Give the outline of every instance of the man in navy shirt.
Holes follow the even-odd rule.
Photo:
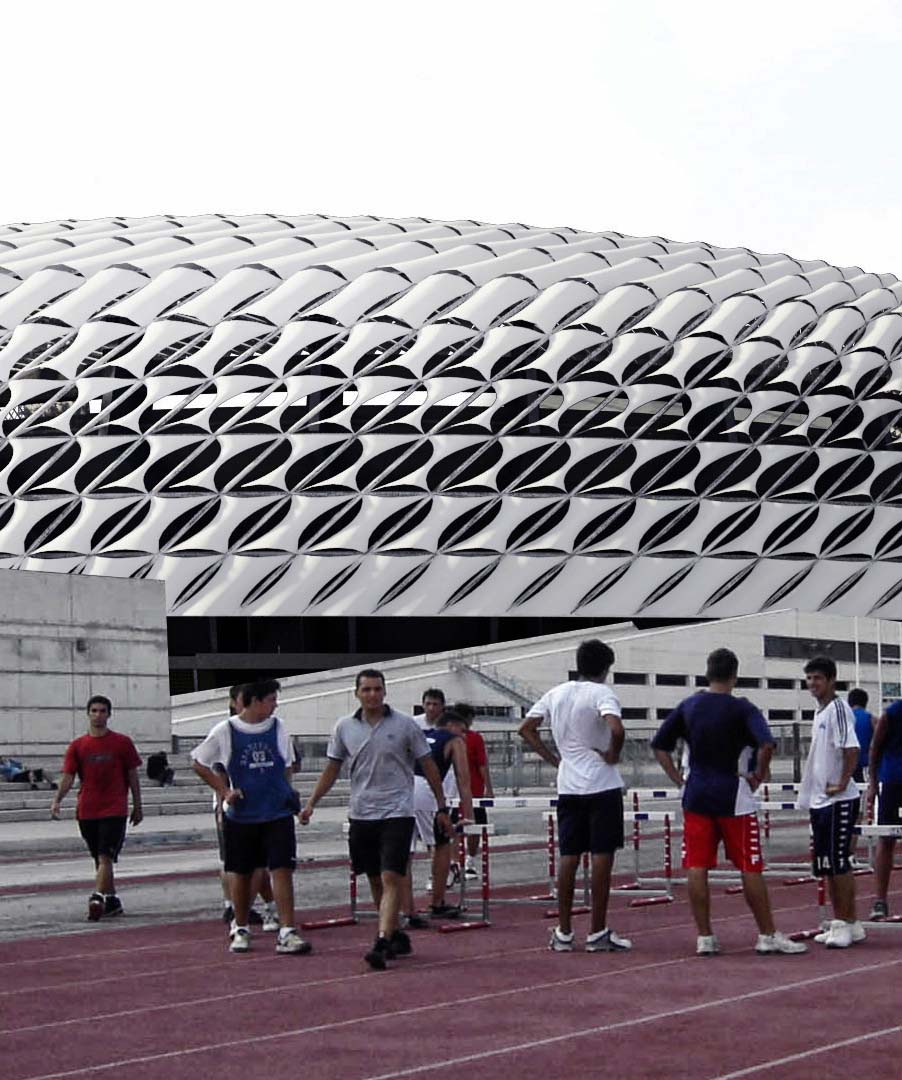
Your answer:
[[[722,839],[729,858],[742,875],[743,893],[760,931],[755,948],[759,954],[804,953],[807,946],[794,942],[775,929],[763,869],[754,790],[766,779],[775,741],[761,712],[747,699],[732,696],[737,679],[739,661],[732,651],[721,647],[710,654],[707,661],[708,688],[680,702],[663,723],[651,743],[655,755],[668,777],[683,790],[684,830],[683,865],[687,872],[689,900],[698,931],[697,955],[716,955],[720,948],[711,928],[708,872],[717,866],[717,848]],[[689,747],[689,774],[685,781],[671,757],[680,738]]]
[[[860,745],[860,754],[853,778],[857,782],[862,784],[865,780],[864,770],[869,767],[869,750],[873,735],[874,719],[872,715],[866,708],[869,699],[867,692],[860,688],[854,688],[848,692],[847,700],[855,716],[855,731]]]
[[[901,825],[900,812],[902,805],[902,702],[898,701],[890,705],[878,720],[870,747],[870,764],[867,797],[871,812],[879,790],[878,824]],[[893,866],[896,838],[891,836],[879,837],[875,859],[875,888],[876,896],[870,918],[875,921],[888,917],[888,887]]]

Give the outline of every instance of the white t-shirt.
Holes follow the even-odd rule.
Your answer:
[[[609,685],[581,680],[563,683],[548,691],[529,711],[528,715],[548,721],[561,759],[557,779],[557,794],[589,794],[623,787],[623,781],[618,769],[604,761],[601,754],[611,746],[611,729],[602,717],[609,714],[620,718],[621,710],[619,702]]]
[[[227,768],[231,754],[231,739],[229,731],[229,718],[215,724],[203,741],[191,753],[191,759],[211,769],[218,762]],[[247,734],[263,734],[269,731],[274,723],[279,723],[277,740],[279,751],[289,768],[295,760],[293,745],[284,724],[280,722],[274,714],[261,723],[253,724],[240,720],[238,716],[230,718],[237,731]]]
[[[843,769],[843,750],[860,746],[856,733],[854,714],[846,702],[837,697],[822,708],[817,709],[813,719],[811,744],[805,766],[799,791],[798,806],[803,809],[818,809],[840,801],[852,800],[859,796],[859,789],[854,780],[850,780],[845,790],[835,795],[826,795],[826,785],[837,783],[841,777]]]

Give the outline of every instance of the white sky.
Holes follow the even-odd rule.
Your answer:
[[[157,0],[153,3],[45,0],[39,4],[3,4],[0,16],[4,92],[0,133],[0,222],[158,213],[255,212],[409,215],[606,229],[778,251],[902,275],[902,148],[898,70],[902,53],[902,6],[890,0],[749,2],[526,0],[276,3],[271,0]]]

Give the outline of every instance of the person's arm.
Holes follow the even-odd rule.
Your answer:
[[[330,790],[338,778],[341,770],[341,761],[329,758],[307,802],[298,815],[298,819],[303,826],[308,824],[318,803]]]
[[[842,769],[840,777],[836,783],[825,785],[825,793],[829,796],[838,795],[847,788],[858,765],[860,754],[860,748],[855,730],[854,716],[849,708],[845,706],[837,699],[834,703],[833,715],[831,720],[833,745],[842,751]],[[840,721],[840,712],[845,713],[845,724]]]
[[[62,800],[71,789],[74,783],[75,778],[75,774],[66,772],[62,772],[60,776],[58,789],[53,798],[50,805],[50,816],[55,820],[60,819],[60,810]]]
[[[611,731],[611,741],[608,749],[601,754],[602,758],[610,765],[616,765],[625,740],[625,729],[620,716],[613,714],[603,714],[601,718]]]
[[[138,769],[135,767],[128,770],[127,777],[132,799],[132,809],[130,817],[130,822],[132,826],[136,826],[140,824],[143,819],[143,810]]]
[[[221,805],[230,805],[242,797],[241,789],[234,789],[230,787],[228,775],[224,772],[220,772],[202,764],[194,758],[191,763],[193,769],[198,776],[213,789],[219,799]]]
[[[656,759],[661,766],[664,772],[677,788],[681,788],[684,784],[684,779],[674,763],[671,753],[662,749],[655,749],[654,752]]]
[[[756,791],[761,784],[767,781],[770,771],[770,764],[774,750],[774,745],[770,743],[764,743],[757,748],[756,757],[756,767],[754,771],[748,774],[746,778],[752,791]]]
[[[841,777],[836,784],[827,784],[825,790],[827,795],[830,796],[842,793],[847,787],[857,766],[860,752],[859,747],[854,746],[843,748],[843,764]]]
[[[440,773],[430,753],[418,759],[424,778],[426,779],[435,798],[438,809],[436,815],[436,821],[445,834],[450,837],[453,833],[453,827],[448,810],[444,802],[445,797]]]
[[[458,736],[448,742],[445,749],[446,754],[450,755],[452,764],[457,782],[461,817],[467,822],[471,822],[473,818],[472,791],[468,759],[465,740]]]
[[[537,753],[543,760],[556,768],[560,763],[560,757],[549,749],[540,737],[539,730],[543,717],[536,715],[528,715],[520,726],[518,733],[531,749]]]
[[[480,759],[478,765],[478,769],[483,781],[485,796],[489,798],[493,798],[494,794],[490,771],[488,758],[484,740],[482,740]]]
[[[870,746],[869,759],[869,772],[866,805],[869,818],[873,816],[873,811],[878,789],[878,779],[880,766],[884,753],[889,721],[887,713],[883,711],[876,722]]]

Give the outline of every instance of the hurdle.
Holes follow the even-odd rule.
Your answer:
[[[466,836],[477,835],[481,837],[481,867],[482,873],[481,890],[481,918],[462,920],[440,924],[437,928],[439,933],[452,933],[490,927],[490,901],[491,897],[490,874],[490,856],[489,837],[495,835],[495,826],[491,823],[458,826],[459,844],[464,852]],[[466,910],[465,875],[461,876],[461,911]],[[463,854],[460,859],[463,866]]]

